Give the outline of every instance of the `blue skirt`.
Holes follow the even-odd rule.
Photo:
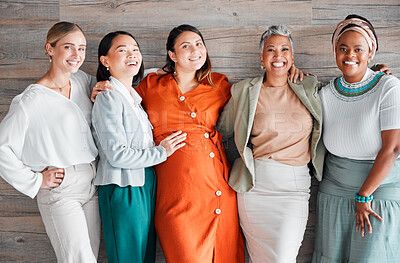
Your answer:
[[[361,238],[361,232],[356,230],[356,213],[355,195],[363,184],[371,169],[374,161],[362,161],[343,158],[328,154],[325,160],[324,177],[319,187],[317,202],[316,235],[312,263],[340,263],[344,262],[355,263],[400,263],[400,160],[396,161],[390,173],[373,194],[372,209],[383,218],[383,222],[370,215],[373,233],[365,232],[365,236]]]

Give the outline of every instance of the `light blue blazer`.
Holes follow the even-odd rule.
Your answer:
[[[95,185],[100,185],[115,184],[121,187],[130,186],[144,186],[144,168],[159,164],[167,159],[167,154],[165,148],[161,146],[154,146],[151,125],[146,114],[140,104],[142,98],[132,89],[133,98],[129,93],[122,83],[111,76],[110,83],[114,90],[109,90],[98,95],[94,104],[92,112],[92,120],[94,131],[94,137],[99,153],[99,161],[95,181]],[[138,114],[138,110],[142,111]]]

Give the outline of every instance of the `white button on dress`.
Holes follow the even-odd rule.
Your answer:
[[[216,155],[212,152],[208,155],[212,158],[216,157],[214,156]]]
[[[189,115],[193,118],[197,117],[196,116],[196,113],[193,112]]]
[[[184,96],[180,96],[179,100],[182,101],[186,100],[185,99],[185,97]]]
[[[223,193],[219,190],[218,190],[215,192],[216,196],[221,196],[222,194]]]
[[[208,133],[204,133],[204,137],[207,138],[209,138],[209,134]]]

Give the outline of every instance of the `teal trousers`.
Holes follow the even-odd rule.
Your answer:
[[[141,187],[131,187],[133,186],[120,187],[114,184],[99,186],[98,194],[100,211],[107,254],[108,263],[123,263],[127,262],[138,263],[155,263],[155,256],[156,236],[154,226],[154,213],[156,193],[156,182],[155,173],[153,168],[145,168],[145,184]]]

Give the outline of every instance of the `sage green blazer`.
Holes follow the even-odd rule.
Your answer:
[[[236,192],[243,193],[251,191],[255,187],[254,164],[253,154],[250,142],[250,136],[253,124],[258,99],[263,79],[263,75],[256,78],[243,80],[233,85],[230,92],[232,96],[221,114],[217,124],[217,129],[223,136],[223,140],[227,140],[234,135],[234,141],[241,158],[237,158],[232,167],[229,180],[229,184]],[[311,144],[311,161],[313,168],[313,173],[320,182],[322,178],[323,165],[325,153],[325,149],[322,142],[322,112],[320,99],[318,95],[318,90],[320,86],[315,76],[311,75],[304,77],[303,81],[294,84],[288,80],[289,85],[310,113],[313,119],[313,128],[310,142]]]

